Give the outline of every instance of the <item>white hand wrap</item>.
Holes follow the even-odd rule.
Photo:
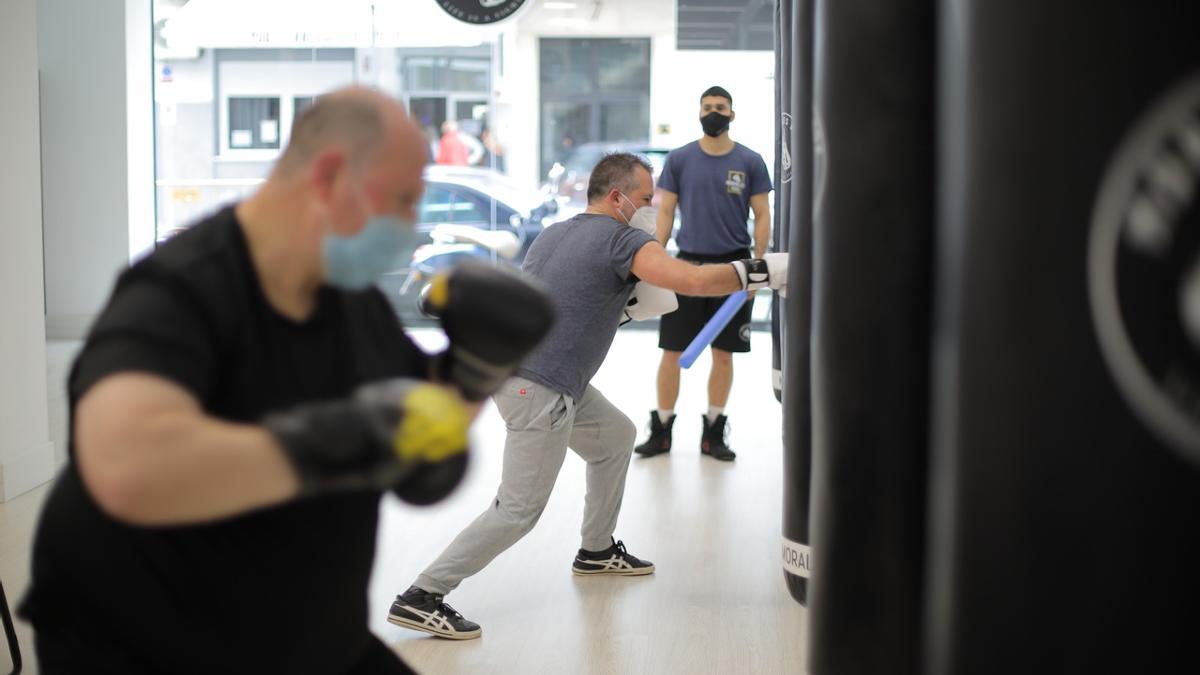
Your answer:
[[[738,274],[743,290],[755,291],[762,288],[781,289],[786,287],[788,253],[768,253],[762,258],[745,259],[730,263]]]

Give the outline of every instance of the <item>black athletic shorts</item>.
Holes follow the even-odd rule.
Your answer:
[[[729,296],[711,297],[692,297],[677,294],[678,309],[661,317],[659,343],[660,349],[683,352],[698,333]],[[750,352],[750,328],[753,298],[753,294],[711,344],[714,348],[730,352]],[[677,258],[696,264],[731,262],[751,257],[748,249],[721,255],[703,255],[680,252]]]

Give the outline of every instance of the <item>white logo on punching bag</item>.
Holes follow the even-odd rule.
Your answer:
[[[784,538],[782,540],[783,568],[787,572],[806,579],[810,578],[811,568],[811,548],[806,545]]]
[[[823,201],[826,178],[828,167],[828,151],[823,122],[819,110],[814,106],[813,113],[813,161],[812,170],[813,192],[812,201],[814,214],[819,212]]]
[[[1091,308],[1102,351],[1120,392],[1137,415],[1160,440],[1200,466],[1200,75],[1199,71],[1152,104],[1122,142],[1105,175],[1095,207],[1090,235],[1088,268]]]
[[[791,137],[792,116],[785,112],[781,114],[781,155],[782,183],[786,184],[790,182],[792,178],[792,161],[790,149]]]

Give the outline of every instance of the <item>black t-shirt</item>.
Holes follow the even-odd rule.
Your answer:
[[[127,527],[104,514],[85,490],[73,459],[58,479],[44,508],[34,544],[32,585],[21,612],[32,621],[41,642],[68,663],[86,665],[90,672],[150,673],[339,673],[367,646],[367,587],[374,554],[380,493],[345,493],[303,500],[204,525],[156,528]],[[123,273],[72,369],[68,389],[73,421],[74,404],[101,378],[120,371],[141,371],[164,377],[189,391],[209,414],[226,420],[250,422],[303,402],[344,397],[362,382],[397,376],[426,377],[427,357],[407,338],[386,299],[377,290],[349,293],[322,286],[314,314],[302,323],[287,319],[267,304],[232,207],[190,228]]]

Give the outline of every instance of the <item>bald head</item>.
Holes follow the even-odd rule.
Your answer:
[[[294,123],[289,144],[278,161],[275,170],[279,175],[290,175],[305,166],[324,151],[335,148],[344,151],[348,164],[360,168],[373,159],[377,153],[398,142],[407,149],[413,144],[413,138],[420,139],[420,133],[397,102],[379,91],[358,86],[339,89],[319,97]]]
[[[322,95],[295,123],[289,143],[267,181],[235,209],[263,278],[272,277],[285,286],[299,279],[301,295],[313,292],[322,280],[335,284],[337,274],[326,266],[324,255],[328,238],[348,239],[362,234],[370,223],[375,223],[373,232],[413,232],[424,187],[423,170],[429,155],[424,136],[398,103],[382,93],[361,87],[349,87]],[[307,311],[309,300],[294,295],[283,301],[296,303],[295,311]],[[272,293],[290,294],[275,287]]]

